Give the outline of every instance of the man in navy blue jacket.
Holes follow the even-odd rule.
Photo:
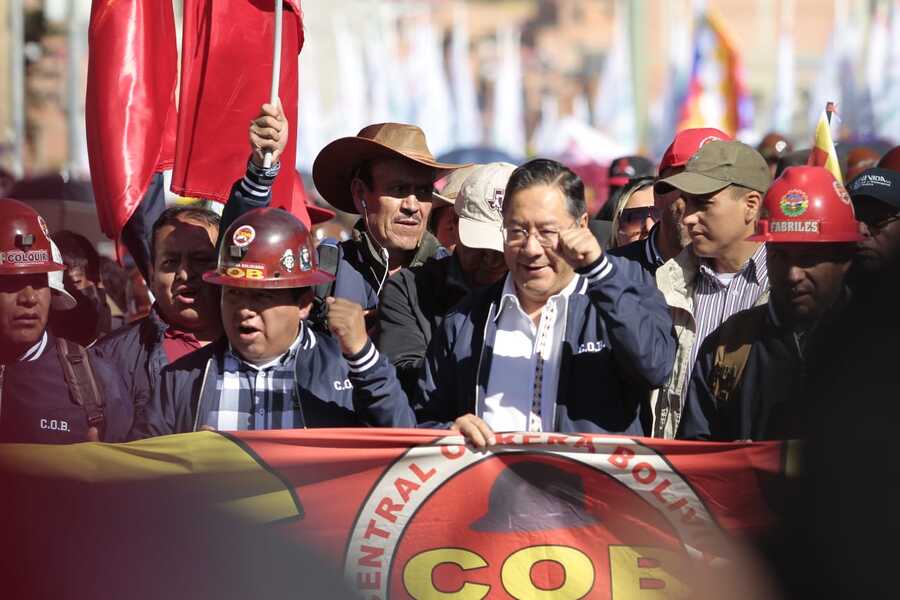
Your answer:
[[[414,406],[421,425],[457,429],[478,447],[493,442],[493,431],[545,431],[644,434],[641,410],[650,388],[660,386],[669,375],[674,359],[675,344],[668,310],[659,291],[631,274],[621,259],[605,255],[587,225],[583,183],[574,173],[556,161],[537,159],[518,168],[509,179],[503,207],[504,254],[510,274],[500,282],[470,295],[447,317],[429,349]]]
[[[141,437],[206,429],[229,431],[370,425],[375,426],[414,427],[414,416],[392,367],[368,339],[362,307],[345,299],[329,298],[327,324],[332,336],[318,334],[304,323],[313,302],[313,286],[331,282],[334,276],[318,269],[315,248],[307,228],[290,213],[276,208],[254,209],[235,221],[222,237],[217,268],[204,274],[205,282],[222,286],[221,313],[225,337],[167,366],[145,417],[137,419],[135,435]]]
[[[212,211],[202,207],[182,206],[162,210],[162,178],[152,184],[139,209],[126,226],[123,237],[130,242],[129,247],[157,300],[147,317],[121,328],[98,342],[92,349],[95,354],[114,363],[124,378],[139,421],[158,383],[161,370],[175,360],[218,339],[222,334],[218,288],[202,281],[202,274],[216,265],[216,246],[220,231],[226,229],[234,219],[254,208],[267,206],[271,200],[271,186],[280,168],[278,158],[287,144],[288,124],[279,106],[263,105],[260,115],[251,123],[249,135],[252,152],[244,177],[235,182],[221,219]],[[276,163],[269,169],[264,168],[264,153],[271,151]],[[139,229],[152,217],[152,229],[142,235]]]

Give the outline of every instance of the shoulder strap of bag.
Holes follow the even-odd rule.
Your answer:
[[[720,342],[716,350],[714,363],[711,374],[710,389],[715,399],[717,406],[727,404],[738,388],[752,348],[753,341],[758,338],[759,332],[764,325],[765,311],[750,310],[739,314],[726,321],[719,335]]]
[[[97,427],[98,432],[102,433],[105,422],[104,411],[104,403],[91,366],[87,352],[84,347],[61,338],[56,338],[57,348],[66,381],[75,402],[85,410],[89,427]]]

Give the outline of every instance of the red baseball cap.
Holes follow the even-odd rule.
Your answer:
[[[662,174],[666,169],[685,165],[688,161],[707,141],[713,140],[732,141],[733,137],[715,128],[691,128],[679,132],[665,152],[659,165],[658,174]]]

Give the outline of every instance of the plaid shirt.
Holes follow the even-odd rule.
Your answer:
[[[221,431],[287,429],[306,427],[295,380],[295,363],[298,352],[302,349],[312,348],[316,342],[313,332],[301,323],[300,333],[286,353],[263,365],[254,365],[245,361],[229,346],[222,359],[216,384],[219,395],[217,404],[209,413],[205,423]]]

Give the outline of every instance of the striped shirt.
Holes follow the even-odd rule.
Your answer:
[[[694,304],[694,316],[696,324],[696,334],[691,352],[690,370],[692,370],[705,337],[721,325],[724,321],[737,312],[753,307],[768,287],[768,282],[765,244],[761,244],[745,265],[726,283],[722,282],[706,260],[701,260],[693,296]],[[684,381],[690,382],[690,371]]]

